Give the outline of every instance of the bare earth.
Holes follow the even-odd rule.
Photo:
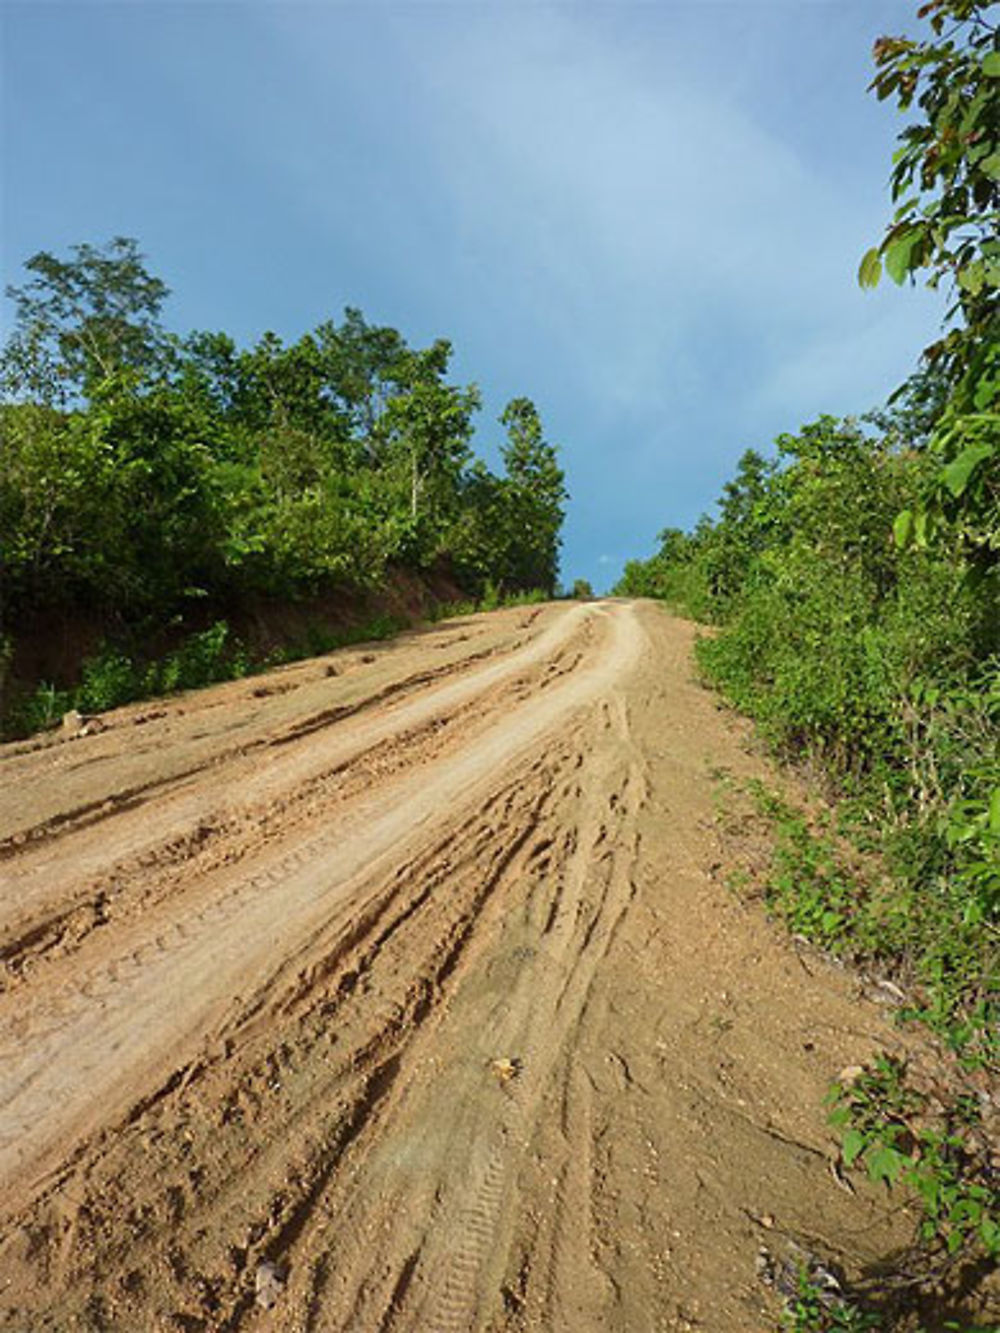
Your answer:
[[[725,1333],[774,1328],[779,1298],[757,1276],[758,1251],[840,1257],[856,1274],[907,1239],[913,1220],[882,1193],[838,1182],[822,1098],[837,1071],[905,1040],[850,976],[797,949],[723,886],[715,768],[766,776],[740,725],[691,679],[692,627],[645,603],[612,602],[515,610],[474,617],[366,650],[350,650],[173,701],[118,710],[86,729],[0,750],[0,1327],[19,1330],[710,1330]]]

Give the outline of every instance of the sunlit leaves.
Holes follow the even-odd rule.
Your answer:
[[[862,259],[859,269],[858,277],[860,285],[864,287],[875,287],[879,282],[882,271],[882,262],[877,248],[873,247],[866,252]]]
[[[960,497],[966,490],[975,472],[985,461],[993,456],[996,445],[984,442],[971,445],[966,448],[942,470],[942,481],[953,496]]]

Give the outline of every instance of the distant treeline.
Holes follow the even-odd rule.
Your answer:
[[[12,635],[43,612],[66,607],[146,635],[205,601],[221,613],[249,597],[303,598],[339,589],[347,593],[378,590],[391,570],[442,571],[470,597],[554,589],[566,494],[563,475],[532,401],[516,397],[503,412],[502,475],[494,474],[472,452],[473,419],[481,403],[477,388],[449,383],[450,342],[414,350],[395,328],[370,325],[356,309],[287,345],[271,332],[244,349],[225,333],[167,334],[159,319],[168,288],[148,271],[134,239],[117,238],[105,246],[78,245],[63,259],[42,251],[27,261],[25,285],[9,288],[17,319],[0,361],[0,654],[10,656]]]

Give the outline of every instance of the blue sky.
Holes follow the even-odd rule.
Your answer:
[[[138,237],[152,270],[172,287],[167,322],[176,329],[221,328],[246,341],[271,328],[290,340],[351,304],[420,345],[445,335],[455,343],[454,378],[479,383],[485,400],[476,445],[492,462],[501,432],[495,420],[508,398],[525,393],[539,405],[549,438],[561,445],[571,496],[562,572],[607,587],[628,557],[650,553],[662,526],[688,526],[713,502],[740,453],[823,413],[860,413],[877,404],[908,374],[941,321],[942,299],[919,288],[859,290],[854,277],[861,252],[879,237],[890,210],[886,181],[899,118],[867,93],[872,39],[884,31],[914,31],[916,0],[705,0],[544,4],[527,0],[335,3],[146,0],[2,1],[2,268],[9,283],[32,252],[123,234]]]

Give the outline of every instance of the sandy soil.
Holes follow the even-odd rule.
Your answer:
[[[908,1239],[913,1218],[882,1193],[838,1181],[821,1099],[837,1071],[905,1040],[848,974],[800,952],[721,884],[717,768],[763,776],[741,726],[691,680],[691,628],[650,605],[609,602],[493,613],[159,704],[120,710],[84,727],[0,751],[0,1327],[27,1330],[747,1330],[774,1328],[779,1300],[758,1275],[760,1250],[837,1259],[856,1274]]]

